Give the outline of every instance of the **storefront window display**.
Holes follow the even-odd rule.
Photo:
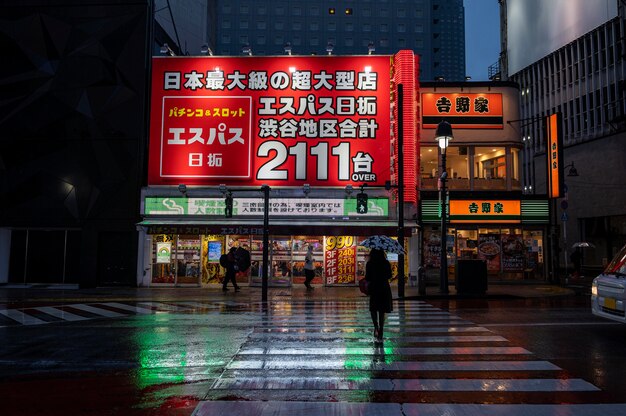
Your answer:
[[[544,274],[544,236],[542,231],[526,230],[523,233],[523,239],[526,251],[525,254],[525,267],[524,271],[528,278],[541,278]]]
[[[221,283],[225,272],[219,263],[219,259],[224,250],[225,241],[223,236],[215,235],[202,236],[202,284],[216,284]]]
[[[154,235],[152,241],[152,284],[174,284],[176,275],[176,264],[174,260],[173,251],[175,248],[175,235],[162,234],[160,235]]]
[[[498,274],[501,269],[501,250],[500,231],[499,227],[494,229],[478,229],[478,258],[485,261],[487,265],[487,270],[489,274]]]
[[[201,266],[201,240],[199,236],[193,235],[180,235],[162,234],[153,236],[152,243],[152,284],[183,285],[198,285],[200,281]]]
[[[356,284],[357,260],[357,256],[356,241],[354,236],[330,236],[325,237],[324,248],[325,284],[330,285],[335,285]]]
[[[503,229],[501,236],[502,260],[502,271],[507,274],[510,274],[514,277],[520,276],[524,272],[525,267],[526,248],[523,241],[522,229],[510,228],[512,229]]]
[[[176,256],[177,284],[186,284],[199,285],[201,253],[201,240],[200,236],[194,235],[179,235],[176,240]]]
[[[448,260],[450,277],[453,275],[453,266],[457,259],[479,259],[486,262],[490,277],[508,280],[527,278],[543,279],[543,230],[523,230],[519,228],[503,228],[499,227],[483,228],[468,227],[449,228],[448,243]],[[440,264],[440,235],[438,230],[427,227],[424,231],[424,264],[431,278],[435,276]]]
[[[262,237],[257,235],[152,235],[152,285],[200,285],[221,284],[225,274],[225,269],[219,265],[219,257],[233,247],[243,247],[251,252],[251,265],[248,271],[236,273],[237,283],[258,286],[262,284],[262,264],[263,248]],[[309,246],[313,247],[315,274],[313,284],[331,286],[356,286],[357,280],[365,276],[365,266],[369,249],[357,244],[365,237],[347,236],[322,236],[296,235],[292,236],[269,236],[269,285],[276,287],[304,284],[304,259]],[[394,280],[397,274],[398,255],[389,253],[388,258],[391,263]],[[405,261],[405,274],[408,273],[408,261]],[[408,239],[404,245],[408,248]]]
[[[305,257],[309,246],[313,246],[313,251],[315,274],[312,284],[323,284],[323,270],[324,260],[323,243],[324,245],[323,237],[313,236],[294,236],[293,240],[293,273],[292,284],[303,284],[305,280],[304,263]]]
[[[424,254],[424,264],[427,269],[439,269],[441,264],[441,234],[439,229],[426,229],[424,232],[424,242],[423,246]],[[450,277],[454,276],[454,271],[456,259],[455,244],[455,229],[448,229],[447,240],[446,238],[448,273]],[[428,273],[432,276],[437,273]]]

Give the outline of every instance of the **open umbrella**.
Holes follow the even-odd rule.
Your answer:
[[[242,247],[238,247],[234,254],[237,265],[240,272],[246,272],[250,268],[251,262],[251,257],[249,251]]]
[[[405,252],[401,245],[398,241],[391,238],[385,235],[377,235],[369,237],[358,244],[361,246],[366,247],[373,249],[379,249],[384,251],[393,253],[404,254]]]
[[[587,242],[577,242],[572,245],[572,248],[595,248],[595,245],[591,243]]]

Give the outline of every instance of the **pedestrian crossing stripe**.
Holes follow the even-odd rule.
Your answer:
[[[242,389],[265,390],[363,390],[386,391],[441,391],[450,392],[457,391],[510,392],[555,392],[568,391],[572,392],[591,391],[600,391],[597,387],[581,379],[420,379],[401,379],[367,378],[355,380],[347,380],[341,377],[286,378],[282,377],[242,377],[232,378],[222,377],[213,385],[213,389],[238,390]]]
[[[487,416],[553,416],[557,415],[580,416],[626,416],[626,404],[496,404],[414,403],[333,402],[329,401],[314,402],[292,401],[230,401],[205,401],[196,406],[193,416],[203,416],[229,414],[237,414],[250,416],[335,415],[409,416],[454,416],[458,415]]]
[[[232,307],[250,307],[249,304],[232,301],[222,301],[207,303],[194,301],[170,302],[141,301],[130,304],[115,302],[69,304],[58,306],[41,306],[13,309],[0,309],[0,327],[38,325],[63,322],[77,322],[103,318],[118,318],[135,315],[146,315],[160,313],[185,313],[203,310],[215,311],[225,306]],[[439,324],[467,325],[472,323],[463,320],[426,303],[420,302],[415,305],[402,308],[409,316],[402,318],[402,324],[397,316],[391,314],[388,318],[389,333],[393,333],[394,329],[400,325],[407,327],[420,326],[426,323]],[[310,311],[307,307],[308,303],[300,301],[289,303],[289,308],[281,308],[280,302],[270,316],[259,316],[249,321],[252,323],[269,323],[273,325],[306,325],[309,329]],[[327,308],[321,308],[329,311],[329,315],[315,315],[316,322],[322,321],[327,329],[329,324],[337,326],[348,324],[357,330],[369,328],[371,325],[360,309],[334,314]],[[355,302],[333,302],[333,305],[349,304],[353,308],[357,307],[362,308],[366,306],[366,300]],[[449,330],[465,331],[460,327]],[[423,328],[424,332],[429,328]]]
[[[119,318],[136,315],[144,315],[160,313],[186,313],[198,311],[218,309],[224,305],[232,306],[234,302],[214,302],[210,303],[192,302],[139,302],[131,304],[117,302],[87,303],[83,303],[54,306],[38,306],[14,309],[0,309],[0,328],[5,327],[39,325],[52,323],[85,321],[93,319],[106,318]]]

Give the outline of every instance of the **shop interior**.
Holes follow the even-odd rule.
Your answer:
[[[544,235],[543,230],[534,230],[511,227],[483,227],[471,226],[457,227],[451,226],[448,230],[446,241],[450,280],[454,281],[456,260],[461,259],[478,259],[486,261],[488,274],[491,279],[506,280],[537,279],[544,279]],[[433,270],[438,270],[440,266],[440,256],[441,248],[440,231],[429,226],[424,232],[424,266],[431,271],[428,275],[433,275]]]
[[[151,286],[201,286],[221,283],[226,271],[219,263],[220,255],[228,252],[231,247],[242,247],[251,252],[251,266],[249,270],[237,273],[236,279],[239,284],[257,286],[262,284],[261,268],[263,252],[262,235],[192,235],[156,234],[150,236],[152,240],[151,267]],[[289,235],[285,236],[269,236],[269,277],[268,282],[271,287],[287,287],[305,283],[304,262],[309,245],[313,247],[315,275],[312,285],[337,286],[356,286],[359,279],[364,278],[368,249],[357,244],[366,237],[346,236],[330,236]],[[389,253],[388,258],[392,265],[393,275],[397,274],[398,255]],[[409,262],[405,262],[407,271]]]

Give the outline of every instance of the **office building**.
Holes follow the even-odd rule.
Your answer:
[[[286,46],[295,55],[326,54],[330,52],[337,55],[363,55],[374,49],[376,54],[390,55],[404,49],[410,49],[420,56],[421,69],[420,80],[427,81],[442,78],[448,81],[462,81],[465,77],[465,37],[463,0],[435,0],[333,1],[325,0],[312,2],[303,0],[281,1],[259,0],[217,0],[217,24],[216,49],[218,55],[240,55],[244,46],[255,55],[284,55]]]
[[[565,176],[561,198],[553,199],[551,229],[553,257],[561,269],[568,264],[573,242],[585,241],[592,243],[596,248],[584,250],[584,262],[591,274],[600,269],[626,241],[626,195],[624,188],[626,149],[626,3],[618,0],[569,0],[547,2],[538,0],[501,0],[503,49],[500,62],[501,75],[520,85],[520,120],[515,124],[523,139],[523,190],[529,194],[546,194],[547,148],[543,120],[548,115],[558,113],[562,114],[563,157],[561,174]]]

